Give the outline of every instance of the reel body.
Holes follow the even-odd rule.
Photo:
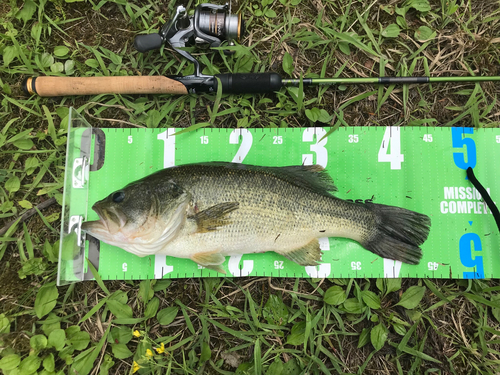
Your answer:
[[[195,65],[195,77],[201,77],[199,62],[190,54],[180,48],[193,43],[198,44],[208,44],[212,47],[218,47],[225,41],[230,45],[234,45],[234,40],[239,42],[245,32],[245,25],[241,13],[234,15],[230,14],[228,4],[222,6],[211,4],[199,4],[196,9],[193,16],[187,16],[186,8],[182,6],[178,6],[174,17],[163,26],[158,33],[143,35],[139,35],[135,38],[134,45],[139,52],[146,52],[152,50],[161,48],[162,45],[167,43],[181,55],[190,61]]]

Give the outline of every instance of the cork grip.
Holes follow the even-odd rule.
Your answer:
[[[27,78],[23,84],[23,89],[30,94],[37,94],[43,97],[78,95],[117,94],[187,94],[188,92],[185,86],[178,81],[161,76],[128,76],[106,77],[43,77]]]

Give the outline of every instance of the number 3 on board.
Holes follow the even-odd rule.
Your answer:
[[[400,127],[387,127],[385,131],[378,155],[378,162],[390,162],[391,169],[401,169],[401,164],[404,160],[404,156],[401,151]]]

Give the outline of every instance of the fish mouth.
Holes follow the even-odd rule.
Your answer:
[[[82,229],[87,231],[92,234],[98,232],[105,233],[114,234],[118,232],[124,227],[127,222],[126,218],[113,207],[106,209],[101,208],[97,203],[92,206],[92,209],[98,214],[99,220],[83,222]]]
[[[82,230],[83,230],[90,233],[91,234],[104,233],[109,233],[108,223],[107,222],[106,217],[100,209],[95,204],[91,207],[97,214],[99,218],[99,220],[91,221],[87,221],[83,223],[82,224]]]

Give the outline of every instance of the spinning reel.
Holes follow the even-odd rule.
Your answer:
[[[168,43],[177,52],[195,65],[195,70],[194,77],[202,77],[199,62],[190,54],[186,51],[179,49],[193,43],[198,44],[208,44],[212,47],[218,47],[225,41],[230,45],[234,45],[234,40],[240,41],[245,32],[245,25],[240,12],[236,15],[231,15],[228,4],[222,6],[211,4],[199,4],[196,9],[193,16],[188,16],[185,6],[178,6],[174,17],[163,26],[158,33],[137,36],[134,42],[135,48],[140,52],[146,52],[155,49],[159,49],[163,45]]]

